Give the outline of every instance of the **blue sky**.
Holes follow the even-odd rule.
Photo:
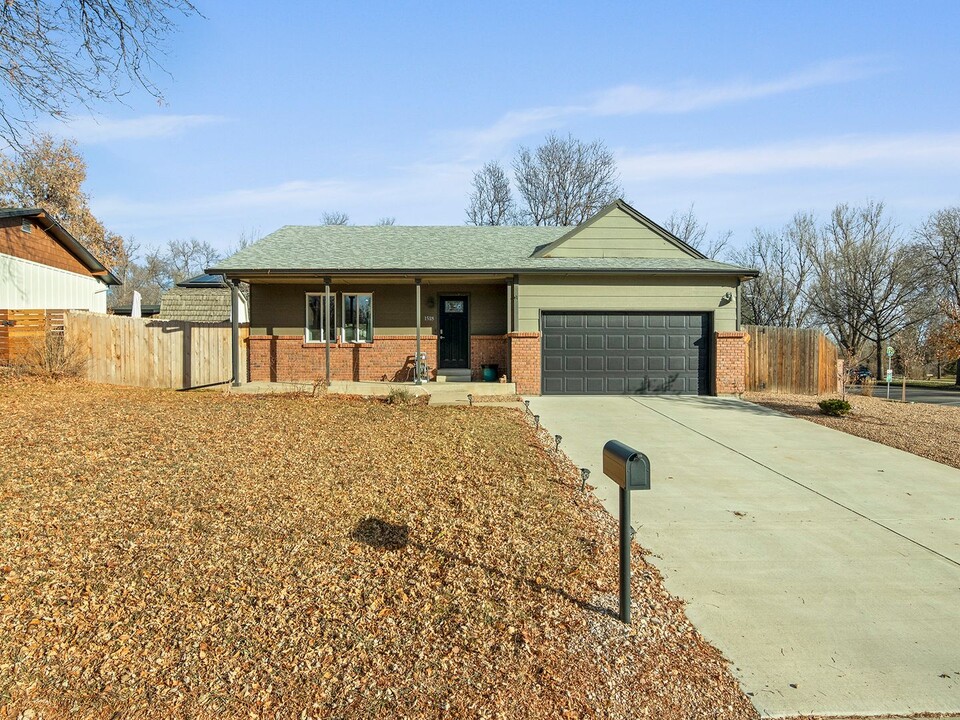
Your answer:
[[[839,201],[883,200],[906,231],[934,209],[960,203],[960,45],[955,36],[960,4],[943,2],[531,3],[267,2],[196,0],[205,17],[188,20],[168,43],[163,107],[141,94],[49,129],[76,138],[86,159],[93,210],[109,227],[148,246],[193,236],[227,250],[244,231],[267,233],[285,224],[316,224],[324,210],[345,210],[358,225],[393,215],[399,224],[462,224],[472,173],[490,158],[509,162],[519,144],[535,145],[550,131],[604,141],[618,158],[626,200],[657,221],[692,204],[713,231],[731,229],[739,245],[755,226],[779,226],[800,209],[825,214]]]

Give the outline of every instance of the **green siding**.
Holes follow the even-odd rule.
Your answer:
[[[422,315],[421,331],[425,334],[436,334],[439,311],[438,294],[465,294],[469,296],[471,334],[478,335],[504,334],[506,330],[506,289],[504,285],[450,284],[437,285],[423,284],[421,288]],[[305,292],[324,292],[323,283],[295,284],[255,284],[251,284],[251,335],[303,335],[305,320]],[[331,293],[337,293],[337,324],[341,322],[342,301],[341,292],[373,293],[374,335],[412,335],[416,333],[415,287],[412,281],[408,284],[348,283],[331,283]],[[434,308],[429,307],[428,300],[432,296],[434,300]],[[432,315],[433,321],[425,320]]]
[[[715,331],[731,331],[736,329],[737,318],[736,299],[737,277],[673,276],[652,276],[640,278],[624,276],[560,277],[522,275],[516,290],[517,331],[536,332],[540,330],[540,310],[588,311],[593,310],[626,311],[648,311],[713,312]],[[729,291],[734,299],[723,305],[722,296]]]
[[[665,258],[690,259],[689,254],[618,208],[615,208],[608,213],[577,232],[548,253],[547,257],[564,257]]]

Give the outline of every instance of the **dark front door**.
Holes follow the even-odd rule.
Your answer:
[[[469,358],[468,297],[464,295],[440,297],[438,356],[438,368],[469,368]]]

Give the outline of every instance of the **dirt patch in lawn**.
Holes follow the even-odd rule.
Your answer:
[[[0,670],[0,717],[14,717],[27,708],[41,717],[291,717],[558,717],[743,718],[756,716],[719,653],[702,639],[684,616],[682,604],[664,591],[658,571],[635,554],[634,625],[627,630],[614,618],[617,558],[615,523],[544,446],[520,411],[493,408],[399,406],[337,397],[249,396],[128,390],[97,386],[24,383],[0,388]]]
[[[902,403],[853,394],[845,396],[853,408],[848,416],[833,417],[822,414],[818,406],[820,400],[838,395],[816,397],[810,396],[762,393],[746,393],[744,399],[829,427],[912,453],[960,469],[960,408],[920,403]]]

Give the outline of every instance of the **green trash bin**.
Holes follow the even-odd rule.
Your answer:
[[[482,364],[482,377],[484,382],[496,382],[498,377],[498,364]]]

